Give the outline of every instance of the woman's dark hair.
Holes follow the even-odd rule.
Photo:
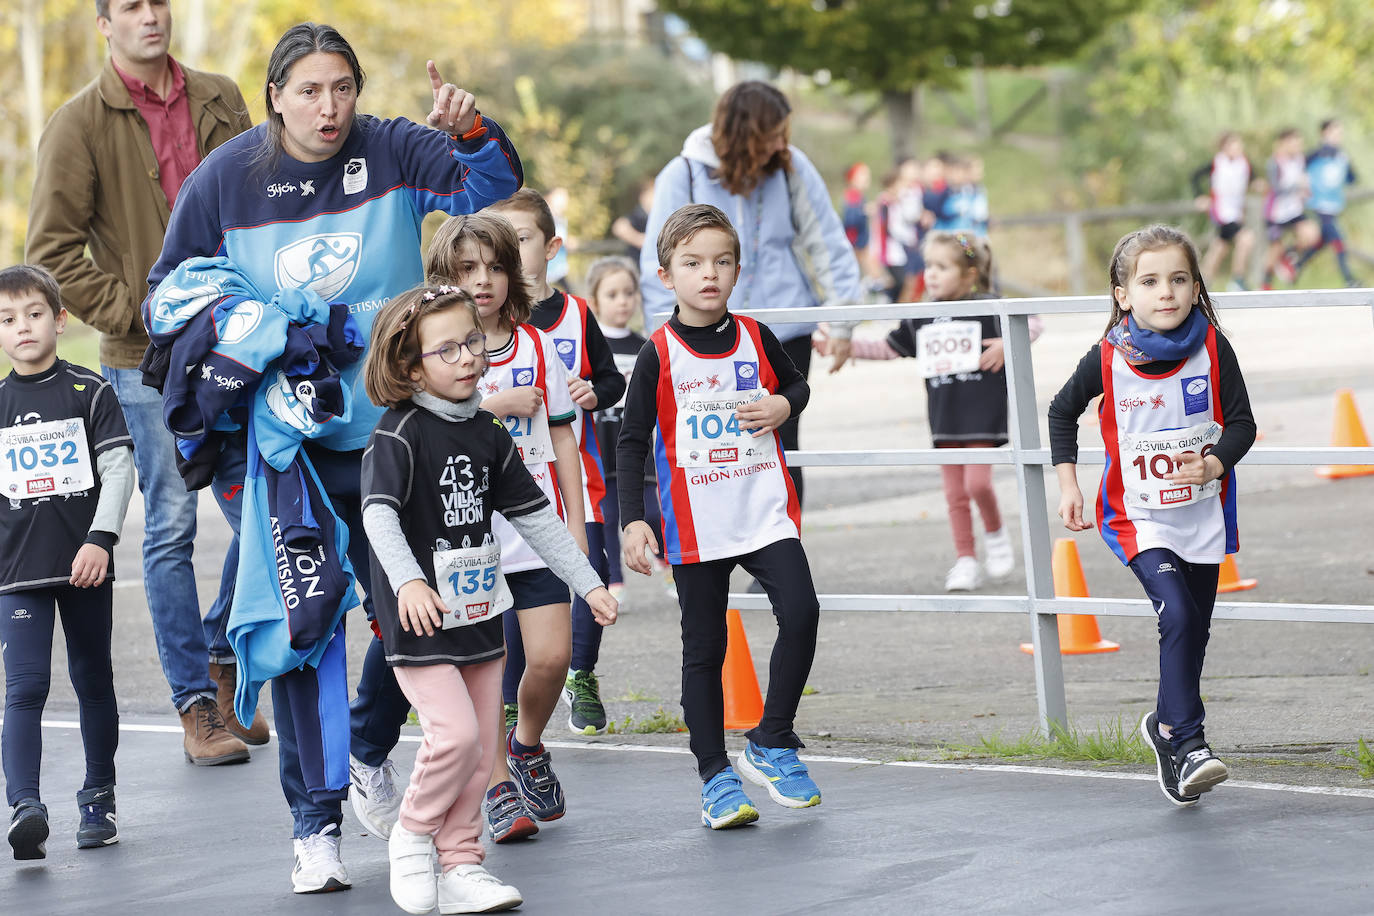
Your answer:
[[[354,95],[361,94],[366,77],[352,47],[335,28],[329,25],[306,22],[291,27],[280,38],[270,57],[264,88],[266,115],[266,133],[253,161],[266,172],[275,170],[283,149],[283,117],[273,108],[272,91],[274,86],[280,91],[289,79],[291,70],[298,61],[313,53],[338,54],[347,62],[355,81]]]
[[[787,148],[763,158],[768,145],[781,126],[786,137],[791,108],[783,92],[763,81],[746,81],[731,87],[718,100],[713,117],[711,135],[713,147],[720,162],[719,177],[722,186],[731,194],[744,195],[751,193],[767,176],[780,168],[791,172],[790,154]]]

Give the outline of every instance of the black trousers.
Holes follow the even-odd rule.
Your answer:
[[[799,539],[791,538],[776,542],[747,555],[672,567],[680,605],[683,649],[682,702],[690,743],[703,782],[729,766],[724,740],[722,671],[727,645],[726,615],[730,574],[737,565],[756,578],[770,598],[779,633],[772,651],[763,716],[758,726],[748,732],[746,737],[763,747],[803,747],[793,728],[796,711],[813,661],[817,636],[819,608],[807,559]]]
[[[782,347],[804,378],[808,378],[812,355],[811,338],[809,334],[782,343]],[[799,448],[799,416],[792,416],[777,429],[785,451],[791,453]],[[803,504],[803,476],[801,468],[789,466],[788,472],[792,479],[796,490],[799,505]]]

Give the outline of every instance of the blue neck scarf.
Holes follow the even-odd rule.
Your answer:
[[[1106,341],[1133,362],[1147,362],[1181,360],[1193,354],[1203,345],[1209,324],[1199,308],[1194,307],[1181,325],[1175,329],[1161,333],[1142,328],[1136,323],[1133,314],[1128,313],[1126,320],[1112,328],[1105,337]]]

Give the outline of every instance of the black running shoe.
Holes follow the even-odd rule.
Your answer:
[[[1151,710],[1141,721],[1140,730],[1148,745],[1152,750],[1156,759],[1158,783],[1164,795],[1174,804],[1181,807],[1190,807],[1196,804],[1200,795],[1186,795],[1179,791],[1179,777],[1170,742],[1159,734],[1157,713]]]
[[[77,802],[81,819],[77,834],[77,848],[94,848],[115,844],[119,840],[116,818],[116,805],[113,785],[81,790],[77,795]]]
[[[49,835],[49,828],[46,808],[35,799],[25,799],[16,804],[8,832],[8,840],[13,849],[13,855],[16,860],[37,860],[46,858],[46,841]]]
[[[1204,743],[1184,751],[1177,765],[1179,791],[1186,796],[1196,796],[1209,791],[1229,777],[1229,771],[1225,764],[1213,754],[1209,746]]]

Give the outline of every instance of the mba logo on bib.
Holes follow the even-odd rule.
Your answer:
[[[757,389],[759,385],[758,380],[758,364],[754,362],[747,362],[735,361],[734,365],[736,376],[736,388],[741,391]]]
[[[533,369],[518,369],[513,374],[513,386],[531,386],[534,382],[535,374]]]
[[[275,256],[275,279],[278,286],[284,288],[309,288],[326,301],[333,301],[349,286],[358,269],[361,240],[360,233],[334,233],[310,236],[279,249]]]
[[[575,346],[576,342],[572,339],[555,338],[554,340],[556,351],[568,370],[572,370],[575,364],[576,350]]]
[[[1189,415],[1204,412],[1208,409],[1209,399],[1209,377],[1205,375],[1181,379],[1181,383],[1184,402],[1185,413]]]

